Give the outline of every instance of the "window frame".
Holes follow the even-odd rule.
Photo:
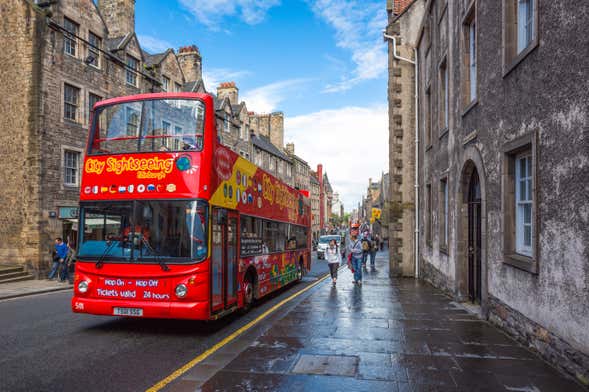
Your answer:
[[[64,189],[69,188],[79,188],[81,180],[81,167],[83,150],[81,149],[68,146],[62,146],[61,151],[62,173],[62,186]],[[67,182],[67,172],[68,171],[66,154],[68,153],[76,154],[75,155],[77,159],[76,166],[78,167],[68,168],[74,170],[75,170],[74,177],[75,175],[75,182]]]
[[[126,84],[134,87],[138,87],[138,78],[139,60],[129,54],[126,54],[126,75],[125,80],[126,78]],[[135,66],[134,68],[133,63]]]
[[[463,117],[473,107],[477,104],[479,92],[478,89],[478,32],[477,7],[476,0],[472,0],[462,20],[462,55],[463,59],[462,64],[462,93]]]
[[[102,48],[102,37],[89,30],[88,33],[88,43],[87,47],[88,55],[94,56],[95,62],[90,62],[87,64],[97,69],[101,69],[101,62],[100,51]],[[93,37],[96,39],[96,43],[92,43]]]
[[[170,87],[171,79],[168,77],[164,75],[162,75],[162,91],[164,92],[168,92]]]
[[[440,181],[440,195],[439,202],[440,206],[439,211],[440,211],[439,216],[440,217],[439,222],[439,247],[441,251],[447,254],[448,250],[449,218],[449,196],[448,181],[448,177],[443,177]]]
[[[502,203],[503,255],[503,263],[534,274],[538,274],[538,246],[539,242],[538,230],[539,216],[538,212],[537,151],[537,132],[534,131],[505,144],[503,148]],[[528,254],[523,254],[517,243],[517,213],[516,200],[517,194],[516,185],[516,169],[517,159],[523,156],[529,156],[531,168],[531,183],[530,187],[531,197],[531,242]]]
[[[531,19],[532,36],[525,48],[518,48],[518,33],[519,29],[518,24],[518,11],[520,0],[502,0],[502,6],[503,22],[502,26],[503,48],[503,77],[505,78],[514,69],[533,51],[539,46],[538,0],[526,0],[533,2],[533,15]]]
[[[63,96],[62,94],[63,101],[63,119],[68,122],[80,123],[80,107],[82,103],[81,101],[82,91],[80,87],[67,82],[63,82]],[[68,101],[66,97],[66,91],[68,87],[72,89],[77,92],[76,102]],[[74,118],[71,118],[66,115],[67,108],[72,106],[74,107]]]
[[[440,138],[448,132],[450,119],[450,105],[449,84],[450,86],[448,63],[448,56],[445,55],[440,62],[438,69],[438,83],[439,87],[438,102],[438,135]]]
[[[426,223],[425,227],[426,231],[425,235],[426,245],[431,248],[433,241],[432,237],[433,221],[432,195],[432,190],[431,183],[426,183],[426,207],[427,205],[426,214]]]
[[[76,36],[79,35],[80,24],[69,18],[64,16],[63,28],[64,28],[63,36],[64,40],[64,54],[78,59],[78,47],[77,40]],[[68,27],[68,22],[74,28],[72,32]],[[68,51],[68,47],[73,49],[73,53]],[[70,45],[67,44],[70,43]]]

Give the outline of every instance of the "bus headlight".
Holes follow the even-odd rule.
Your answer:
[[[175,293],[178,298],[182,298],[186,296],[188,289],[187,291],[187,286],[184,284],[180,284],[176,287],[175,292]]]
[[[78,283],[78,287],[77,288],[80,293],[86,293],[88,290],[88,282],[84,280]]]

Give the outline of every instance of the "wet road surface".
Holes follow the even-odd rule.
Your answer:
[[[272,295],[245,315],[233,315],[217,322],[202,322],[175,320],[154,320],[97,316],[72,313],[70,309],[71,292],[59,292],[0,301],[0,391],[142,391],[148,388],[200,353],[206,350],[284,298],[306,287],[328,270],[324,261],[314,262],[312,272],[300,283]]]
[[[377,269],[365,271],[363,287],[351,283],[351,273],[346,269],[342,270],[336,288],[327,280],[311,290],[311,294],[286,312],[276,315],[264,332],[225,347],[167,386],[166,391],[422,391],[584,391],[577,384],[565,378],[496,328],[470,314],[431,286],[408,279],[389,279],[384,254],[377,258]]]

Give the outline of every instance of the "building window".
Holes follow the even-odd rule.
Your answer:
[[[100,50],[102,46],[102,39],[94,33],[89,32],[89,37],[88,56],[87,63],[97,68],[100,68]]]
[[[88,100],[88,121],[90,121],[90,115],[94,106],[98,101],[102,100],[102,97],[92,93],[89,93]]]
[[[447,178],[445,178],[440,181],[440,244],[440,248],[446,250],[448,249],[448,189]]]
[[[432,115],[433,109],[432,105],[431,90],[429,87],[426,91],[425,98],[426,103],[425,108],[424,135],[425,147],[428,148],[432,143]]]
[[[230,114],[226,113],[224,115],[224,131],[228,133],[230,132],[230,126],[229,115]]]
[[[269,156],[269,169],[270,171],[274,171],[275,169],[275,158],[271,156],[270,158]]]
[[[64,150],[64,185],[69,186],[79,186],[79,172],[80,152],[67,150]]]
[[[162,89],[164,92],[168,92],[169,90],[170,83],[170,79],[168,77],[164,76],[162,76]]]
[[[129,55],[127,55],[127,59],[126,64],[127,65],[126,72],[126,82],[127,84],[132,86],[137,87],[137,73],[139,62],[138,60],[133,57]]]
[[[181,84],[180,84],[176,82],[174,83],[175,87],[175,91],[177,92],[181,92],[182,91],[182,87]]]
[[[536,147],[535,134],[531,133],[508,143],[503,149],[504,153],[503,177],[503,192],[502,197],[504,245],[505,262],[533,273],[537,273],[537,262],[535,252],[537,242],[536,227],[536,201],[535,166]]]
[[[439,103],[440,101],[439,110],[439,114],[440,122],[439,126],[442,132],[448,129],[449,119],[449,106],[448,73],[447,60],[444,60],[441,65],[439,74],[440,76],[439,82],[440,88]]]
[[[476,6],[473,1],[472,8],[467,13],[463,21],[463,46],[464,50],[463,57],[463,77],[462,79],[464,83],[463,88],[463,103],[466,107],[476,100],[477,94],[477,67],[476,38]]]
[[[64,84],[64,119],[77,122],[78,120],[78,114],[80,99],[80,89],[74,86],[68,84]]]
[[[518,0],[517,11],[517,53],[520,53],[532,43],[534,32],[534,0]]]
[[[140,115],[138,111],[128,107],[126,109],[126,132],[128,136],[136,137],[139,133],[139,129]]]
[[[538,34],[537,30],[538,24],[538,11],[537,0],[503,0],[503,10],[504,64],[504,73],[506,74],[526,56],[538,44]]]
[[[283,173],[283,161],[281,160],[277,160],[277,171],[279,175],[282,175]]]
[[[76,57],[77,49],[77,41],[76,37],[78,34],[79,29],[79,25],[68,18],[64,18],[64,28],[67,32],[64,32],[64,52],[69,55]]]
[[[255,155],[255,164],[260,167],[262,166],[263,161],[262,157],[262,153],[261,150],[257,149],[256,148]]]
[[[432,200],[431,185],[427,183],[426,188],[426,207],[427,205],[426,214],[426,242],[430,247],[432,243],[432,223],[433,217],[432,204]]]
[[[532,257],[532,255],[532,197],[531,154],[528,152],[518,155],[515,159],[515,207],[516,211],[515,222],[515,252],[521,254]]]

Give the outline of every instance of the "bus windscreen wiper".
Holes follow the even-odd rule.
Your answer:
[[[149,243],[145,237],[142,237],[142,242],[149,251],[153,254],[154,254],[156,260],[160,266],[163,271],[169,271],[169,267],[166,264],[163,259],[161,259],[159,254]]]
[[[111,240],[104,252],[99,258],[95,265],[96,268],[98,269],[102,268],[103,264],[103,261],[106,256],[114,246],[116,242]]]

